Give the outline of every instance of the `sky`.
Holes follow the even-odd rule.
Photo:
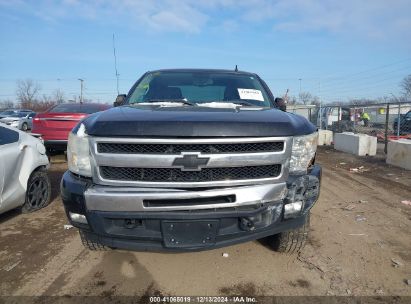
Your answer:
[[[113,49],[113,33],[115,38],[120,93],[126,93],[137,79],[146,71],[165,68],[211,68],[234,69],[236,64],[242,70],[257,73],[266,81],[275,96],[282,96],[288,88],[291,95],[297,96],[301,90],[321,97],[322,102],[346,101],[353,98],[375,98],[383,96],[401,96],[400,82],[407,75],[411,74],[411,0],[206,0],[118,0],[114,1],[98,0],[83,1],[73,0],[52,1],[48,0],[27,1],[17,0],[0,0],[0,100],[10,99],[15,101],[16,83],[18,79],[33,79],[41,85],[41,94],[50,94],[57,89],[64,91],[66,99],[72,99],[80,94],[80,78],[84,80],[84,97],[99,102],[113,102],[117,94]]]

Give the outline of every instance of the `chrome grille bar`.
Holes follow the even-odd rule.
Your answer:
[[[146,187],[187,188],[260,184],[285,181],[288,175],[288,164],[291,152],[292,137],[237,138],[179,138],[175,139],[167,138],[163,139],[133,138],[110,138],[90,137],[90,144],[92,157],[93,177],[95,183],[103,185],[131,186]],[[282,143],[282,150],[278,151],[256,152],[232,152],[219,153],[185,152],[169,154],[131,153],[122,154],[112,153],[100,153],[98,147],[99,143],[141,144],[148,145],[153,144],[182,145],[213,144],[264,143],[269,142]],[[277,172],[271,175],[267,174],[256,179],[250,170],[250,178],[247,177],[246,171],[242,172],[241,178],[224,178],[207,180],[201,172],[203,170],[220,170],[230,172],[229,168],[253,167],[257,171],[259,166],[277,168]],[[136,171],[144,175],[144,168],[148,168],[149,172],[163,172],[165,168],[174,172],[170,177],[179,176],[179,180],[170,178],[159,180],[154,178],[152,182],[144,178],[140,180],[130,179],[116,179],[114,175],[102,174],[102,167],[109,167],[120,168],[116,171],[132,172]],[[186,171],[182,168],[176,168],[175,160],[183,155],[195,153],[200,158],[208,158],[207,164],[196,170],[200,178],[187,174],[176,174],[175,170]],[[186,182],[184,176],[190,177]]]

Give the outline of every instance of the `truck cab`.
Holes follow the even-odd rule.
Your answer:
[[[318,129],[303,117],[282,111],[277,107],[273,96],[265,82],[257,74],[239,71],[190,69],[148,71],[136,82],[127,95],[118,96],[114,108],[90,115],[78,124],[69,134],[67,151],[68,169],[61,182],[61,195],[69,221],[78,228],[84,245],[93,250],[116,248],[135,250],[162,251],[193,251],[210,249],[267,237],[274,251],[295,252],[302,250],[309,231],[310,210],[318,199],[320,189],[321,167],[315,163]]]

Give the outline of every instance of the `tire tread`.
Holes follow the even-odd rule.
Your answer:
[[[272,249],[278,252],[287,253],[289,254],[300,253],[304,247],[307,239],[308,238],[310,221],[310,215],[308,214],[304,225],[296,229],[291,230],[280,233],[271,237],[269,241]]]
[[[92,240],[81,230],[79,230],[80,237],[83,245],[86,248],[93,251],[106,251],[110,248],[98,242]]]

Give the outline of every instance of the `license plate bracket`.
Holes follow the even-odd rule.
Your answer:
[[[202,247],[210,246],[214,244],[219,226],[219,220],[210,220],[206,221],[201,220],[197,221],[162,221],[163,242],[166,247],[173,248]]]

